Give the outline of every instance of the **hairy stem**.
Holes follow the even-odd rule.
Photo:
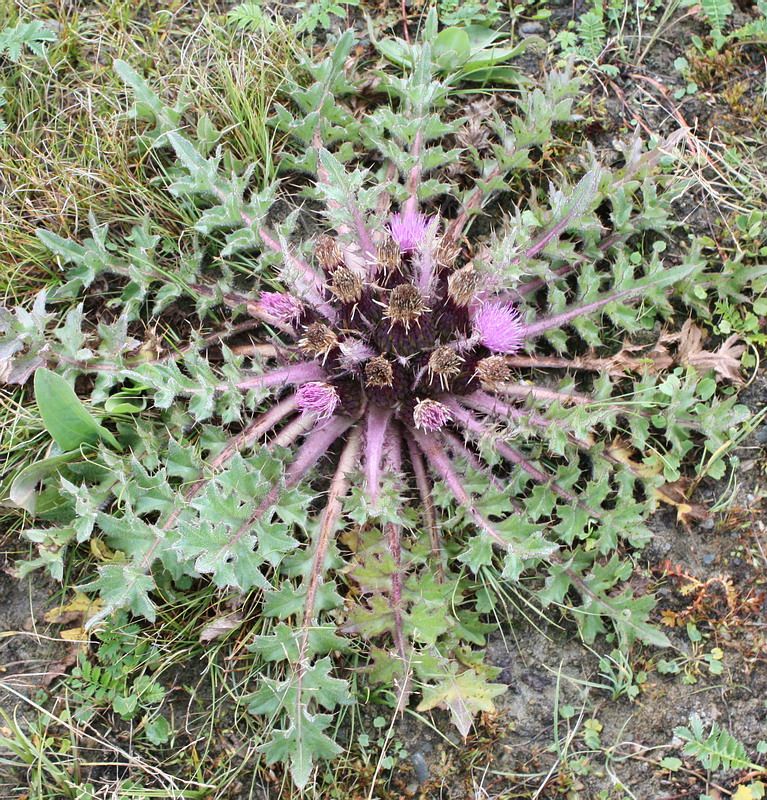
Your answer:
[[[522,284],[514,290],[510,290],[498,296],[498,301],[515,301],[545,286],[548,281],[544,278],[536,278]],[[557,277],[562,277],[576,270],[580,264],[588,260],[583,256],[578,256],[577,260],[553,271],[553,275]],[[599,249],[604,252],[625,237],[620,234],[612,234],[603,238],[599,245]],[[518,264],[522,258],[518,257],[507,263],[503,264],[503,267],[513,266]]]
[[[367,412],[366,429],[366,441],[364,461],[364,468],[368,494],[374,511],[377,505],[380,489],[380,475],[384,441],[392,414],[392,410],[370,404]]]
[[[406,437],[411,463],[415,477],[423,511],[429,534],[432,556],[437,567],[437,576],[439,584],[445,582],[445,571],[444,566],[445,560],[440,533],[438,528],[436,512],[429,479],[425,466],[422,454],[411,437]]]
[[[394,639],[402,664],[403,680],[399,688],[396,711],[403,714],[409,692],[410,680],[402,614],[403,610],[403,589],[404,585],[402,563],[401,542],[402,526],[389,521],[384,527],[387,540],[394,564],[394,570],[391,577],[392,587],[392,608],[394,619]],[[386,469],[398,476],[402,474],[402,459],[401,436],[398,428],[392,427],[386,439],[386,450],[385,463]]]
[[[411,169],[408,177],[407,188],[409,195],[404,205],[404,209],[405,213],[416,213],[418,210],[418,200],[417,193],[421,178],[421,170],[419,161],[423,138],[420,129],[416,134],[411,152],[417,162]]]
[[[525,337],[528,338],[537,336],[550,329],[562,327],[577,317],[590,313],[606,305],[619,299],[635,295],[647,289],[647,284],[606,296],[604,296],[593,302],[573,307],[557,315],[543,319],[525,326]]]
[[[554,424],[562,428],[567,426],[565,422],[554,422],[512,406],[491,395],[479,391],[461,397],[461,403],[470,408],[481,411],[491,416],[516,420],[528,421],[536,426],[547,428]]]
[[[601,515],[578,501],[576,496],[561,487],[553,481],[552,476],[547,475],[536,467],[529,461],[497,437],[493,436],[487,439],[496,451],[508,461],[520,467],[538,482],[551,488],[554,493],[575,504],[597,518]],[[453,413],[455,421],[467,430],[477,435],[487,437],[488,432],[483,424],[452,398],[446,398],[442,400]]]
[[[415,442],[423,453],[429,463],[438,473],[460,505],[465,508],[481,530],[488,534],[492,540],[505,549],[509,549],[509,544],[495,529],[492,525],[476,508],[471,498],[462,486],[460,478],[454,470],[444,449],[434,435],[414,429],[411,433]]]
[[[284,482],[274,484],[270,490],[249,517],[222,549],[230,549],[248,530],[278,499],[283,492],[296,486],[327,451],[330,446],[351,426],[352,420],[347,417],[334,417],[325,425],[315,428],[311,432],[286,470]],[[286,432],[287,428],[271,443],[276,446],[286,446],[296,439],[314,422],[306,415],[301,415],[293,424],[289,436]]]
[[[243,390],[258,388],[272,388],[292,384],[323,380],[326,376],[324,369],[316,361],[309,361],[278,368],[265,373],[234,384],[236,388]],[[215,388],[219,391],[224,391],[229,388],[229,384],[220,384]]]
[[[550,401],[557,401],[563,404],[571,403],[579,405],[585,405],[594,402],[593,399],[587,396],[568,392],[562,392],[522,383],[507,383],[503,382],[494,386],[495,391],[502,395],[524,399],[531,398],[535,400]]]
[[[361,429],[357,425],[350,433],[339,460],[338,465],[329,489],[327,502],[323,511],[319,532],[314,543],[314,553],[308,582],[302,627],[304,628],[304,638],[302,646],[304,652],[308,638],[308,628],[314,624],[315,616],[314,605],[327,554],[330,537],[334,531],[343,509],[343,500],[350,487],[350,474],[356,465],[361,441]]]

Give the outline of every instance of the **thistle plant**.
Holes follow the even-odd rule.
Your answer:
[[[308,80],[288,84],[273,125],[293,141],[280,160],[284,173],[314,178],[305,194],[322,208],[318,233],[299,235],[300,212],[276,214],[277,184],[256,191],[251,170],[215,145],[220,135],[206,118],[188,133],[183,99],[168,107],[125,62],[114,67],[136,95],[135,116],[147,120],[136,141],[140,153],[178,159],[164,167],[170,190],[194,225],[180,243],[162,242],[149,221],[116,243],[94,219],[92,237],[79,244],[41,230],[40,241],[70,266],[64,284],[31,308],[1,311],[4,380],[23,384],[34,373],[36,397],[56,445],[51,455],[14,477],[9,496],[46,524],[25,532],[40,554],[19,571],[44,566],[61,578],[66,548],[96,537],[107,545],[97,576],[82,589],[99,593],[104,607],[91,623],[123,607],[152,621],[161,598],[206,577],[223,590],[254,593],[259,628],[251,643],[252,656],[276,667],[245,699],[251,712],[275,720],[261,747],[267,762],[288,761],[295,784],[306,785],[315,761],[340,752],[328,732],[334,710],[353,701],[330,656],[348,649],[350,640],[369,642],[368,680],[390,685],[399,710],[416,694],[419,709],[447,708],[462,735],[504,688],[481,656],[485,639],[507,596],[568,610],[586,642],[607,633],[626,648],[637,639],[663,647],[666,637],[649,622],[653,597],[633,594],[629,551],[651,537],[643,521],[692,456],[709,455],[711,475],[725,469],[715,461],[746,411],[717,390],[717,381],[735,374],[737,348],[729,342],[730,372],[705,374],[662,336],[664,323],[694,313],[705,319],[709,294],[737,298],[756,272],[709,270],[699,241],[682,247],[671,236],[671,204],[684,188],[662,173],[676,142],[627,143],[620,168],[610,171],[588,154],[576,182],[550,172],[547,190],[521,179],[555,140],[553,127],[570,123],[579,81],[567,72],[549,74],[543,87],[521,92],[514,114],[489,116],[483,140],[451,104],[449,85],[436,80],[428,44],[414,45],[414,71],[382,79],[389,101],[357,119],[344,103],[356,88],[344,71],[354,40],[348,32],[322,64],[305,64]],[[202,330],[171,350],[137,338],[141,321],[192,302]],[[111,319],[89,327],[82,303],[59,322],[46,305],[81,295],[104,272],[116,277]],[[69,388],[79,375],[90,376],[90,404],[104,409],[99,425]],[[472,238],[472,225],[484,209],[499,220],[496,233]],[[67,430],[56,424],[55,403],[69,412]]]

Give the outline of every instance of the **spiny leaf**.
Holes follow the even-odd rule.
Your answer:
[[[330,759],[342,752],[342,748],[324,732],[332,722],[332,717],[327,714],[311,714],[302,707],[292,718],[286,728],[273,731],[269,741],[259,746],[259,750],[265,754],[267,766],[277,762],[290,763],[291,776],[297,788],[303,789],[309,781],[316,759]]]
[[[449,665],[447,674],[440,678],[436,684],[424,686],[422,699],[416,710],[425,711],[438,706],[448,708],[452,719],[462,736],[468,736],[475,715],[480,711],[491,712],[495,709],[491,699],[506,691],[507,686],[489,683],[486,676],[469,669],[459,672],[456,665]]]

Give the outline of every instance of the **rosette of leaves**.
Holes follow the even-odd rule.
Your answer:
[[[146,120],[137,145],[175,156],[168,189],[194,218],[192,250],[169,255],[148,222],[117,243],[97,224],[82,245],[41,230],[40,239],[69,266],[65,281],[47,301],[78,297],[104,272],[117,276],[116,321],[84,332],[82,304],[59,322],[40,297],[32,310],[1,311],[3,376],[20,384],[43,366],[41,386],[52,386],[51,370],[70,382],[89,375],[90,404],[117,418],[84,424],[85,407],[72,411],[91,436],[55,449],[48,463],[17,476],[10,494],[36,513],[41,525],[25,532],[41,551],[22,571],[44,565],[60,578],[67,546],[98,537],[109,554],[85,590],[101,594],[104,615],[121,608],[154,620],[158,589],[180,590],[205,576],[220,587],[256,592],[263,625],[251,646],[258,658],[281,665],[278,678],[265,677],[247,701],[251,711],[278,721],[261,746],[267,762],[288,761],[295,784],[307,784],[314,761],[340,752],[327,731],[335,708],[353,701],[330,659],[353,636],[370,643],[370,680],[394,684],[399,708],[416,691],[420,710],[446,707],[462,734],[502,690],[481,652],[502,591],[516,591],[540,605],[568,607],[586,641],[611,630],[625,647],[637,639],[663,646],[666,638],[647,621],[653,598],[633,595],[626,547],[643,545],[651,535],[643,523],[662,483],[677,480],[691,451],[719,453],[744,413],[732,397],[718,398],[714,380],[669,359],[655,364],[652,345],[620,345],[694,309],[705,315],[707,292],[738,299],[750,272],[710,272],[696,244],[662,259],[672,202],[679,192],[659,168],[673,141],[645,150],[637,140],[626,147],[622,166],[612,171],[589,162],[577,180],[556,179],[545,189],[519,193],[535,156],[552,145],[552,126],[569,123],[579,83],[568,73],[551,73],[542,86],[520,94],[515,113],[490,120],[486,148],[454,148],[466,120],[454,117],[447,85],[437,80],[427,42],[410,74],[383,78],[388,101],[358,120],[344,104],[355,88],[343,71],[355,40],[348,32],[322,64],[305,64],[308,80],[289,85],[273,124],[295,143],[282,159],[282,170],[315,177],[307,194],[322,205],[323,229],[317,236],[297,237],[298,211],[275,224],[272,212],[279,186],[254,190],[251,170],[226,156],[208,119],[193,134],[185,125],[184,100],[169,108],[126,63],[114,67],[136,94],[135,116]],[[137,321],[189,302],[206,329],[227,310],[231,321],[168,352],[130,336]],[[469,237],[474,217],[495,200],[505,219],[484,243]],[[461,182],[447,177],[460,161]]]

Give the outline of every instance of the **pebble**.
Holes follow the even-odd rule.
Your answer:
[[[410,759],[414,769],[416,779],[421,786],[429,780],[429,767],[422,753],[416,751],[410,755]]]
[[[715,558],[716,557],[712,554],[708,553],[704,555],[702,560],[704,564],[708,565],[712,564]]]
[[[533,35],[540,34],[544,32],[544,27],[541,23],[537,22],[526,22],[521,25],[519,29],[520,34],[525,35]]]
[[[706,530],[710,530],[714,528],[715,524],[713,517],[705,520],[701,524],[701,528]]]

